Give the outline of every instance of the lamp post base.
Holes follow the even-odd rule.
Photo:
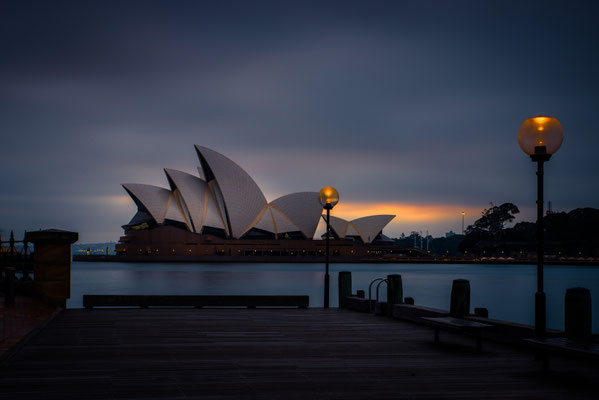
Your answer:
[[[546,339],[546,297],[545,292],[535,292],[535,335],[537,339]]]

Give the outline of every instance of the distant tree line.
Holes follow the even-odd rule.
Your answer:
[[[469,253],[481,256],[531,256],[536,253],[537,229],[535,222],[520,222],[509,228],[504,228],[505,223],[513,221],[514,217],[519,211],[517,207],[509,202],[484,210],[480,219],[466,229],[466,234],[458,249],[462,253]],[[599,257],[599,210],[592,208],[579,208],[568,212],[548,212],[543,218],[545,233],[545,254],[557,256],[572,257]]]
[[[511,203],[505,203],[498,206],[493,206],[482,211],[481,217],[465,229],[465,235],[457,235],[437,238],[423,237],[417,232],[413,232],[408,236],[404,235],[394,240],[398,245],[406,247],[416,247],[439,256],[446,255],[453,256],[460,255],[485,257],[533,257],[536,253],[537,231],[535,222],[520,222],[509,228],[504,227],[507,223],[512,222],[519,211],[518,207]],[[545,254],[560,257],[599,257],[599,210],[592,208],[579,208],[568,212],[548,212],[544,217],[545,239]]]

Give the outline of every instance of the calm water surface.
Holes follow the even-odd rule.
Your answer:
[[[81,308],[83,294],[265,294],[310,295],[310,307],[322,307],[324,264],[197,264],[72,262],[71,298],[67,304],[69,308]],[[524,265],[362,264],[331,264],[331,306],[337,306],[337,272],[342,271],[352,271],[353,292],[359,289],[368,291],[368,286],[372,279],[395,273],[402,274],[404,296],[413,297],[417,305],[448,309],[452,280],[461,278],[470,280],[471,290],[471,307],[487,307],[492,318],[534,325],[534,293],[536,289],[536,265]],[[593,332],[599,333],[599,267],[555,266],[545,266],[545,287],[548,305],[548,328],[563,329],[564,298],[566,289],[581,286],[590,289],[593,302]],[[386,289],[383,283],[381,287],[381,298],[385,299]]]

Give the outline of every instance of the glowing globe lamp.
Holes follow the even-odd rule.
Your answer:
[[[526,119],[520,128],[518,138],[521,149],[527,154],[531,156],[540,155],[544,155],[548,156],[545,161],[560,148],[563,140],[563,130],[561,124],[556,118],[545,116],[538,116],[532,118]]]
[[[328,186],[321,189],[319,193],[319,200],[322,206],[326,209],[332,209],[339,201],[339,194],[337,190],[332,187]]]

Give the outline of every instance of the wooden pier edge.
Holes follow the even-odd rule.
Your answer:
[[[83,304],[86,309],[90,309],[94,307],[139,307],[143,308],[152,307],[194,307],[198,308],[207,307],[245,307],[249,308],[264,307],[288,307],[307,308],[309,305],[309,296],[305,295],[83,295]]]

